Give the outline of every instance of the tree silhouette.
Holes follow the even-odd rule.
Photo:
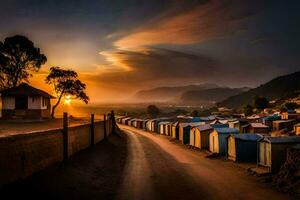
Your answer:
[[[253,107],[252,106],[248,104],[249,105],[244,106],[243,109],[245,116],[249,116],[253,114]]]
[[[47,60],[46,56],[40,52],[40,49],[35,47],[33,42],[28,39],[28,38],[24,36],[17,35],[15,36],[6,38],[3,43],[0,41],[0,87],[5,88],[15,87],[24,81],[28,82],[28,78],[32,76],[31,72],[37,72],[40,68]]]
[[[84,101],[87,105],[89,98],[85,93],[86,85],[83,83],[78,79],[78,75],[75,71],[71,70],[65,70],[58,67],[52,67],[51,66],[49,75],[46,78],[45,82],[48,84],[53,84],[55,92],[56,92],[57,100],[56,104],[52,107],[51,117],[54,118],[55,109],[59,104],[63,96],[71,95],[77,99]]]
[[[254,100],[254,107],[258,109],[263,109],[268,108],[269,104],[269,100],[268,102],[267,98],[263,97],[256,97]]]
[[[149,105],[147,108],[147,114],[151,116],[152,117],[157,117],[160,113],[160,111],[158,107],[154,105]]]
[[[292,102],[289,102],[285,103],[284,107],[288,110],[293,110],[299,107],[297,103]]]
[[[191,114],[192,117],[198,117],[199,115],[199,111],[195,110],[193,110]]]

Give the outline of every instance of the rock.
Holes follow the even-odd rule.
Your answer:
[[[278,174],[274,177],[273,182],[276,187],[279,191],[289,193],[296,194],[300,192],[300,179],[299,175],[300,167],[300,148],[292,148],[287,150],[287,158],[286,162],[282,165],[280,170]]]

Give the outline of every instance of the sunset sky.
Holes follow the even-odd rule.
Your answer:
[[[138,90],[161,86],[213,83],[235,87],[249,86],[253,87],[265,82],[279,75],[285,74],[300,70],[300,11],[300,1],[296,0],[160,0],[68,0],[0,0],[0,39],[17,34],[25,35],[34,42],[48,58],[48,62],[31,81],[33,85],[46,88],[43,81],[50,66],[58,66],[74,69],[79,72],[81,79],[87,83],[88,91],[92,103],[123,100],[128,98]]]

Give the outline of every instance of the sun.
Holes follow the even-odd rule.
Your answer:
[[[64,102],[66,105],[70,105],[71,103],[71,96],[69,95],[64,98]]]

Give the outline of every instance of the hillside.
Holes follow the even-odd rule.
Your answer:
[[[207,83],[208,84],[193,85],[174,87],[159,87],[148,90],[144,90],[137,92],[133,98],[133,100],[138,101],[142,100],[144,102],[164,102],[173,101],[176,99],[180,99],[181,95],[184,93],[189,91],[202,90],[214,88],[218,88],[219,86],[215,84],[211,84]]]
[[[194,103],[206,101],[213,102],[217,102],[222,101],[226,99],[231,96],[236,95],[248,90],[248,88],[212,88],[214,89],[197,90],[189,91],[182,94],[181,99],[180,97],[181,102],[190,103]]]
[[[291,74],[278,77],[256,88],[250,90],[246,92],[230,97],[227,99],[218,103],[220,106],[224,106],[232,108],[237,108],[240,106],[247,104],[251,104],[253,100],[256,96],[262,96],[267,98],[270,100],[278,99],[295,96],[299,93],[300,89],[300,71]]]

